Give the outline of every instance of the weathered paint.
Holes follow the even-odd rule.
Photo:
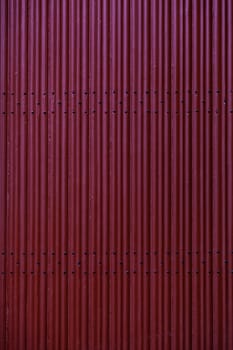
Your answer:
[[[59,0],[0,0],[0,247],[1,251],[0,300],[0,349],[47,349],[116,350],[175,349],[215,350],[233,349],[233,66],[233,5],[231,0]]]

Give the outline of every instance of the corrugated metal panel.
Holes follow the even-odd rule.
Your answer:
[[[231,0],[147,0],[59,0],[1,0],[0,31],[0,218],[1,280],[0,349],[124,349],[203,349],[233,349],[233,96],[233,5]]]

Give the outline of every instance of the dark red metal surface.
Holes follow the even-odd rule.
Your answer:
[[[168,350],[218,350],[233,350],[233,72],[233,4],[231,0],[58,0],[0,0],[0,295],[0,349],[34,350],[38,349],[125,350]]]

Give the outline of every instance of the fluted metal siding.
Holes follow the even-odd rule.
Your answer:
[[[55,349],[107,350],[172,349],[216,350],[233,349],[233,73],[233,4],[231,0],[48,0],[0,0],[0,247],[1,251],[0,300],[0,349],[18,350]]]

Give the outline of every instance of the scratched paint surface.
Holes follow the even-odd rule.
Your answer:
[[[203,0],[59,0],[0,0],[0,318],[0,349],[12,349],[150,350],[160,349],[233,350],[233,37],[233,1]]]

